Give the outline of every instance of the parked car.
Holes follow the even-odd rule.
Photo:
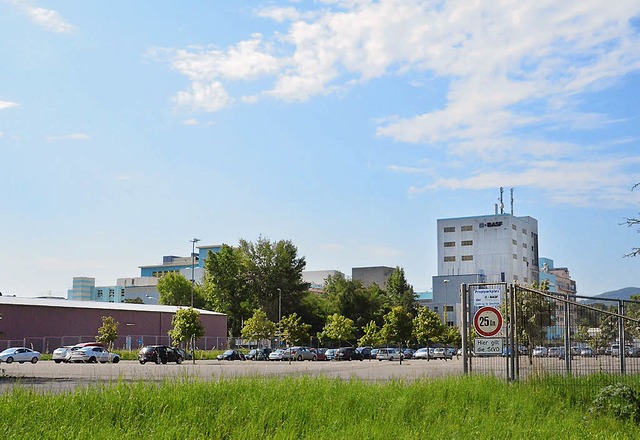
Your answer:
[[[549,347],[547,352],[547,356],[550,357],[558,357],[560,352],[560,347]]]
[[[32,350],[28,348],[24,347],[15,347],[6,349],[0,353],[0,362],[4,362],[9,364],[15,361],[20,363],[29,362],[33,364],[37,363],[39,360],[41,355],[40,352]]]
[[[104,363],[110,362],[114,363],[118,363],[120,359],[119,355],[110,352],[105,348],[101,346],[86,346],[88,347],[83,347],[72,350],[69,362]]]
[[[276,349],[269,354],[268,359],[270,361],[278,361],[283,360],[284,356],[284,350],[282,349]]]
[[[380,361],[387,360],[391,361],[396,360],[400,360],[404,357],[400,351],[394,348],[380,348],[377,353],[377,357],[376,358]]]
[[[358,360],[362,361],[364,358],[362,354],[356,348],[352,347],[341,347],[337,350],[336,357],[337,360],[347,360],[349,361],[354,360]]]
[[[633,346],[629,346],[628,348],[627,346],[627,356],[630,357],[640,357],[640,347]]]
[[[311,351],[308,347],[298,346],[294,346],[289,349],[285,350],[284,356],[287,360],[291,355],[291,360],[301,361],[306,360],[312,361],[316,361],[317,357],[316,353]]]
[[[373,348],[370,353],[370,358],[372,359],[376,359],[377,357],[378,350],[377,348]]]
[[[184,359],[180,353],[176,351],[176,349],[172,347],[161,345],[155,345],[153,346],[145,346],[140,349],[138,355],[138,359],[141,364],[145,364],[147,362],[153,362],[157,364],[165,364],[169,362],[175,362],[180,365]]]
[[[256,348],[258,349],[253,349],[249,351],[249,352],[245,357],[246,360],[268,360],[268,357],[271,352],[271,348]]]
[[[403,359],[409,359],[413,358],[415,352],[416,351],[410,348],[404,348],[403,350],[402,348]]]
[[[217,356],[217,360],[221,361],[224,360],[230,361],[237,360],[245,360],[245,357],[241,350],[235,349],[230,349]]]
[[[429,349],[425,347],[426,348],[420,348],[413,353],[413,358],[416,359],[430,359]]]
[[[330,361],[335,359],[337,351],[338,350],[334,348],[330,348],[326,350],[325,353],[326,360]]]
[[[535,346],[532,352],[532,356],[535,357],[547,357],[548,351],[546,347],[540,346]]]
[[[588,347],[585,347],[580,350],[580,356],[583,357],[593,357],[594,355],[594,351],[592,348]]]
[[[364,346],[362,347],[358,347],[357,350],[362,354],[364,359],[371,359],[371,352],[373,348],[369,346]]]
[[[436,359],[443,359],[447,360],[448,359],[452,359],[452,356],[450,352],[444,348],[440,347],[433,349],[433,358]]]
[[[183,359],[184,360],[193,360],[193,357],[191,353],[181,348],[177,347],[173,347],[177,354],[179,354]]]
[[[309,349],[316,354],[317,358],[316,360],[319,361],[324,361],[328,360],[325,353],[328,350],[325,348],[318,348],[316,349],[314,348]]]
[[[70,357],[73,350],[80,348],[92,346],[103,346],[102,342],[86,342],[82,343],[79,343],[75,345],[69,345],[57,348],[53,351],[52,355],[52,359],[56,363],[69,362]]]
[[[610,352],[611,356],[615,356],[616,357],[620,356],[620,345],[618,344],[612,344],[610,350]]]

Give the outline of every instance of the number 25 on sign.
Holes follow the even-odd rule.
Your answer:
[[[494,336],[501,330],[503,322],[502,316],[496,308],[487,306],[479,309],[474,316],[474,326],[477,332],[480,336],[487,337]]]

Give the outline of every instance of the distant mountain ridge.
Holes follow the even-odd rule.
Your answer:
[[[591,303],[601,302],[598,300],[607,299],[613,299],[630,300],[632,295],[640,295],[640,287],[626,287],[617,290],[605,292],[594,296],[591,299],[579,301],[590,304]]]

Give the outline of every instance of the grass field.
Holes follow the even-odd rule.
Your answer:
[[[620,420],[608,414],[595,414],[589,411],[598,388],[590,386],[589,379],[556,380],[550,379],[511,384],[488,377],[456,377],[407,383],[399,382],[374,383],[321,378],[244,378],[207,382],[186,377],[157,385],[143,382],[102,385],[67,393],[38,393],[21,386],[0,395],[0,434],[5,438],[141,438],[284,439],[315,438],[338,439],[346,438],[373,439],[472,438],[476,439],[509,438],[549,439],[640,438],[640,427],[631,420]]]

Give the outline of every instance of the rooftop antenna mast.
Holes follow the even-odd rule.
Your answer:
[[[500,214],[504,214],[503,194],[503,187],[500,187],[500,199],[499,197],[500,205]]]
[[[510,190],[510,194],[511,196],[510,200],[511,204],[511,214],[513,217],[514,211],[514,190],[513,186]]]

